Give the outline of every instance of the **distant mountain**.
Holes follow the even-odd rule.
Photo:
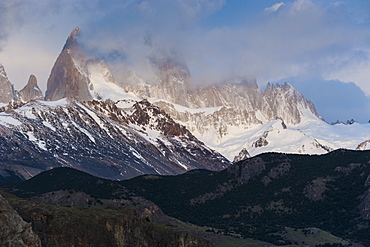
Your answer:
[[[43,100],[44,98],[43,94],[41,90],[38,85],[36,77],[34,75],[30,75],[28,82],[24,88],[19,91],[19,95],[18,97],[21,102],[28,102],[32,100]]]
[[[337,150],[324,155],[299,155],[272,153],[263,154],[234,164],[220,172],[201,170],[194,170],[178,176],[166,176],[146,175],[123,181],[112,181],[96,178],[71,169],[61,168],[45,172],[31,179],[15,185],[12,190],[20,196],[31,197],[38,200],[60,203],[69,201],[67,195],[70,190],[70,198],[76,196],[76,192],[82,192],[96,199],[114,200],[144,197],[147,200],[154,202],[166,214],[181,220],[205,227],[212,232],[261,240],[281,246],[369,246],[370,192],[370,151]],[[250,246],[266,246],[266,242],[254,245]],[[60,190],[67,193],[62,198]]]
[[[30,76],[28,82],[24,88],[18,92],[18,91],[14,89],[14,85],[10,82],[5,71],[5,69],[0,63],[0,103],[13,103],[28,102],[32,100],[41,100],[44,98],[42,92],[38,86],[36,77],[33,75]]]
[[[117,82],[104,61],[96,59],[88,54],[78,40],[80,31],[77,27],[69,36],[64,47],[55,64],[49,77],[45,100],[58,100],[65,97],[83,101],[93,99],[118,101],[126,94],[130,93],[141,99],[160,99],[186,107],[195,108],[202,108],[223,107],[228,108],[231,113],[238,122],[233,124],[252,125],[272,121],[279,117],[288,124],[297,124],[301,122],[301,118],[309,113],[318,117],[314,105],[286,82],[283,86],[269,84],[262,94],[255,81],[240,79],[214,86],[206,87],[195,87],[192,83],[190,72],[184,62],[178,62],[175,57],[167,57],[159,53],[155,53],[147,59],[154,72],[154,78],[148,81],[133,72],[120,75]],[[219,116],[226,120],[227,116]],[[126,69],[122,64],[122,70]]]
[[[176,174],[199,168],[218,170],[227,166],[231,160],[237,161],[266,152],[313,154],[323,154],[340,148],[355,149],[369,149],[369,145],[362,144],[370,139],[370,125],[353,124],[349,125],[329,125],[317,114],[314,104],[287,83],[280,85],[268,84],[265,90],[261,90],[254,79],[238,78],[207,86],[195,86],[185,62],[179,55],[167,53],[155,48],[143,61],[150,76],[139,73],[122,64],[113,66],[101,56],[97,57],[88,50],[82,42],[80,29],[76,28],[70,34],[50,73],[45,94],[45,101],[27,102],[41,98],[36,78],[32,75],[26,86],[20,92],[14,91],[2,65],[0,72],[1,96],[6,104],[0,104],[0,137],[4,144],[0,149],[4,156],[0,159],[5,180],[18,177],[28,178],[46,169],[58,166],[72,166],[110,179],[123,179],[147,173],[162,174]],[[101,163],[105,169],[99,171]]]
[[[167,100],[153,99],[153,103],[170,114],[175,120],[184,125],[198,138],[214,149],[221,153],[231,160],[243,149],[247,150],[252,156],[262,152],[277,151],[293,153],[313,153],[317,154],[329,152],[333,147],[326,142],[320,143],[319,136],[309,136],[298,130],[296,126],[303,125],[309,121],[321,125],[327,125],[317,114],[313,103],[306,99],[290,85],[286,83],[282,85],[268,85],[264,92],[260,90],[255,82],[248,82],[244,82],[201,88],[196,92],[192,102],[203,108],[191,108],[175,105]],[[273,126],[278,129],[278,145],[271,146],[272,142],[265,141],[262,145],[257,143],[259,139],[267,139],[268,133],[273,130]],[[298,140],[305,139],[304,142],[295,141],[284,142],[282,139],[291,134],[298,136]]]
[[[118,108],[115,104],[101,101],[79,102],[71,102],[64,99],[51,102],[37,101],[0,113],[0,162],[1,174],[4,178],[17,176],[23,179],[27,179],[43,171],[53,167],[66,166],[73,167],[101,177],[113,179],[125,179],[144,174],[155,174],[170,175],[182,173],[192,169],[201,169],[220,170],[226,168],[230,162],[218,153],[210,149],[197,139],[184,127],[175,122],[164,112],[147,101],[135,102],[126,102],[126,109]]]
[[[337,148],[354,148],[365,139],[361,137],[353,139],[350,147],[347,140],[338,144],[337,140],[303,132],[299,126],[305,125],[309,122],[318,125],[327,126],[317,114],[314,104],[288,84],[278,85],[268,84],[263,93],[258,87],[255,81],[243,79],[231,80],[221,84],[204,87],[197,87],[192,84],[191,74],[184,61],[180,61],[176,56],[162,54],[156,50],[145,62],[152,74],[150,80],[122,65],[121,73],[113,75],[108,66],[103,60],[95,58],[89,54],[79,40],[80,31],[77,27],[67,39],[66,43],[53,68],[49,80],[45,100],[57,100],[65,97],[77,100],[108,100],[117,101],[128,98],[137,101],[147,99],[170,115],[174,120],[183,125],[196,137],[231,160],[241,158],[236,157],[241,150],[246,149],[252,156],[262,152],[275,151],[294,153],[300,153],[321,154]],[[284,127],[282,130],[273,122],[281,120]],[[329,129],[330,136],[335,136],[339,133]],[[294,140],[285,138],[290,135]]]

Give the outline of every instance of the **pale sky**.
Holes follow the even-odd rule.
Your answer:
[[[17,89],[21,89],[26,83],[30,74],[35,74],[41,88],[45,93],[47,77],[70,32],[78,25],[81,30],[84,44],[98,55],[108,58],[111,54],[120,55],[120,60],[127,66],[139,69],[140,61],[154,48],[163,51],[175,51],[185,60],[196,84],[207,84],[220,82],[238,77],[255,77],[261,89],[269,82],[289,82],[315,104],[319,114],[329,122],[353,118],[358,121],[363,122],[370,120],[370,0],[298,0],[282,1],[260,0],[256,1],[232,0],[151,0],[144,1],[102,0],[65,0],[61,1],[39,0],[0,0],[0,63],[5,67],[8,77]]]

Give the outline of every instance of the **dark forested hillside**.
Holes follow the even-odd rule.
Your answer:
[[[196,171],[175,177],[159,177],[155,179],[145,176],[122,182],[126,188],[154,202],[168,214],[184,221],[189,221],[196,224],[210,226],[228,232],[275,243],[282,243],[287,242],[283,233],[286,227],[301,228],[314,227],[329,231],[335,235],[361,242],[370,245],[370,231],[369,227],[370,211],[370,151],[360,152],[339,150],[322,156],[296,155],[290,155],[270,153],[242,161],[219,173]]]
[[[210,231],[260,240],[279,245],[298,244],[289,234],[290,228],[306,236],[314,232],[327,231],[345,240],[370,245],[370,170],[370,151],[358,151],[338,150],[322,156],[298,155],[268,153],[239,162],[220,172],[196,170],[177,176],[167,176],[147,175],[124,181],[113,181],[96,178],[72,169],[60,168],[45,172],[27,181],[22,182],[14,187],[13,191],[20,196],[39,196],[45,193],[58,190],[68,190],[81,191],[96,198],[111,199],[115,198],[128,199],[134,197],[142,197],[155,203],[166,214],[186,222],[209,227]],[[350,244],[343,240],[339,246]]]

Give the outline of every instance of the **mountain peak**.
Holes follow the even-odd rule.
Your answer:
[[[62,51],[58,57],[53,67],[47,82],[47,89],[45,95],[45,100],[58,100],[62,98],[70,98],[80,100],[91,100],[92,98],[88,89],[89,79],[84,67],[85,67],[86,59],[79,49],[77,38],[80,34],[80,30],[77,26],[68,37]]]
[[[68,37],[66,43],[63,48],[63,50],[70,49],[76,46],[77,44],[77,37],[79,36],[80,32],[80,31],[79,27],[76,27],[76,28],[72,30],[72,31]]]
[[[8,103],[14,100],[15,98],[14,88],[12,84],[10,82],[6,74],[4,66],[1,63],[0,65],[0,102],[4,103]]]
[[[271,83],[269,81],[265,89],[264,93],[265,93],[271,90],[275,90],[277,89],[286,91],[290,89],[292,89],[296,91],[297,91],[292,85],[286,82],[282,83],[284,84],[276,83]]]
[[[299,124],[304,114],[302,111],[303,109],[307,109],[315,116],[319,118],[314,105],[312,102],[304,98],[304,96],[299,92],[291,85],[286,82],[283,84],[274,84],[268,83],[266,88],[264,91],[263,96],[265,99],[271,110],[272,115],[269,118],[274,117],[274,118],[278,117],[283,119],[288,124]]]
[[[27,85],[34,86],[38,86],[37,83],[37,79],[35,75],[31,74],[28,81]]]
[[[69,37],[68,38],[74,37],[80,32],[80,28],[78,26],[74,29],[73,29]]]
[[[38,86],[37,82],[37,78],[32,74],[31,74],[28,81],[27,85],[21,90],[20,89],[19,94],[21,101],[26,102],[28,102],[32,100],[43,100],[43,96],[42,92]]]
[[[304,97],[303,95],[290,84],[286,82],[285,82],[282,84],[277,83],[275,84],[269,82],[266,87],[263,93],[266,96],[273,94],[277,94],[281,93],[286,94],[295,94],[301,98]]]

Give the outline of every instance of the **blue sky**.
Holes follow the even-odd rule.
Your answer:
[[[216,83],[237,78],[255,78],[262,89],[269,82],[289,82],[315,104],[319,114],[329,122],[353,118],[358,121],[363,122],[370,120],[370,0],[292,0],[286,1],[258,0],[150,0],[146,1],[98,0],[31,1],[23,0],[0,0],[0,63],[3,64],[12,83],[19,89],[23,87],[31,73],[36,75],[42,88],[45,92],[47,79],[54,62],[71,30],[77,26],[81,28],[84,42],[88,48],[103,56],[115,51],[122,55],[125,65],[134,69],[144,70],[140,63],[154,48],[163,52],[180,54],[187,64],[195,82],[200,85]]]

